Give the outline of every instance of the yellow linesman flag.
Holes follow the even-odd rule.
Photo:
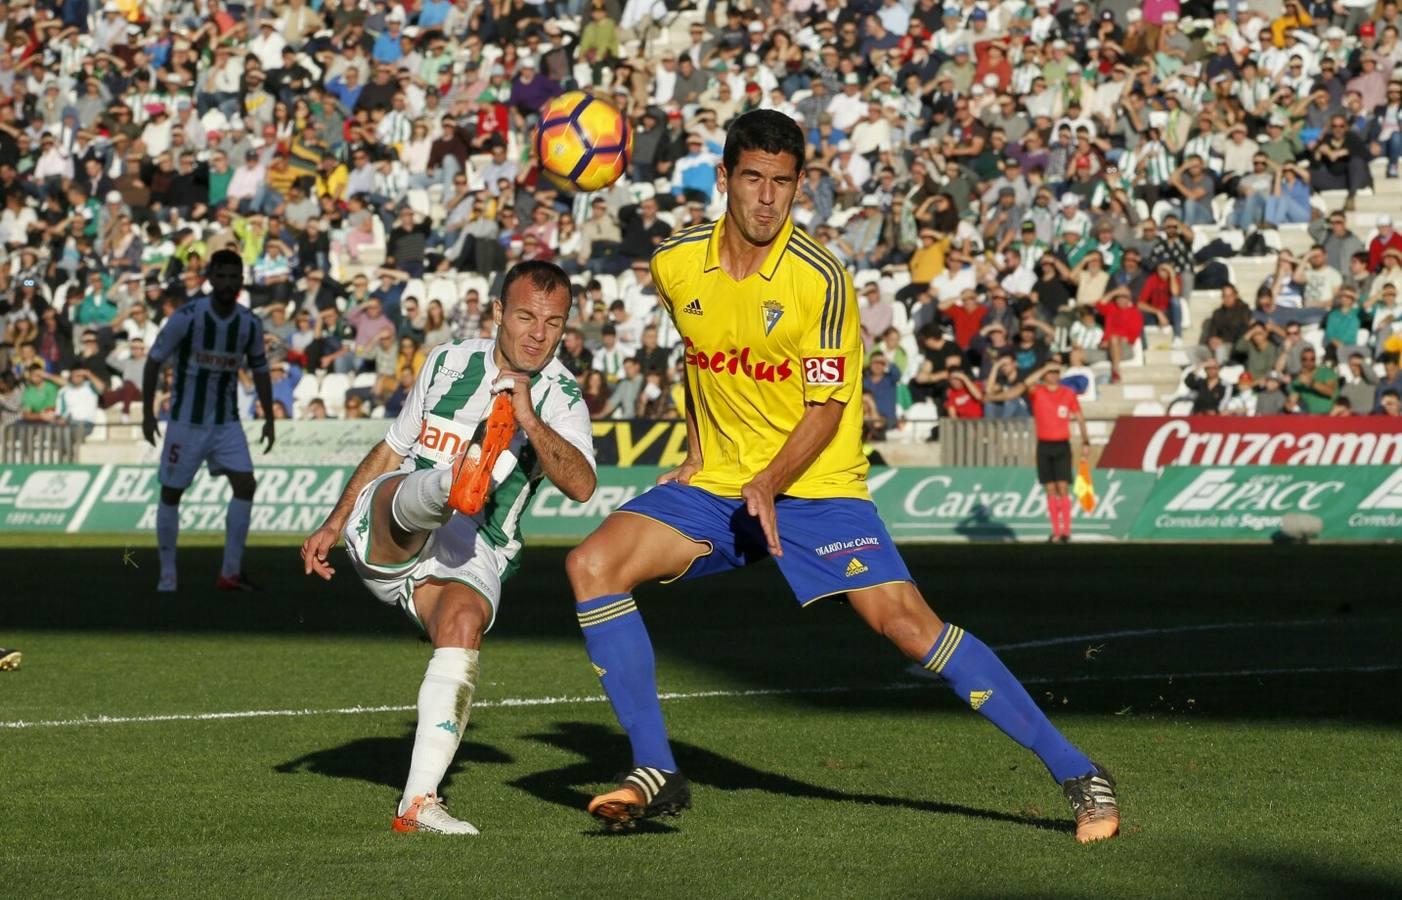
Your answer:
[[[1094,511],[1096,500],[1089,461],[1083,458],[1079,463],[1076,477],[1073,486],[1073,493],[1084,511],[1088,513]]]

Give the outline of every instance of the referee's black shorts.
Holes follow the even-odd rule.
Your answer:
[[[1036,455],[1038,481],[1041,485],[1056,482],[1070,482],[1072,478],[1072,449],[1069,441],[1038,441]]]

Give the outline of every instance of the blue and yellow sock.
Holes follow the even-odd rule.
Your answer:
[[[957,695],[1011,738],[1037,755],[1058,783],[1086,774],[1094,768],[1089,758],[1063,737],[999,658],[982,641],[957,626],[947,623],[931,650],[921,662],[924,667],[941,676]]]
[[[613,594],[577,603],[577,615],[585,640],[586,650],[622,728],[628,734],[632,747],[635,766],[647,766],[674,773],[678,768],[671,752],[657,694],[654,653],[645,625],[630,594]]]

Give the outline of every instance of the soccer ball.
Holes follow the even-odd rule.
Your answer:
[[[632,151],[633,139],[632,129],[625,115],[610,103],[581,91],[567,92],[551,100],[542,107],[535,135],[536,155],[546,175],[564,190],[587,192],[601,190],[614,182],[625,172]]]

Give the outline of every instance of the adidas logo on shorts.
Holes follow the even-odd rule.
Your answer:
[[[868,567],[861,563],[857,558],[853,557],[850,561],[846,569],[845,576],[851,578],[868,572]]]

